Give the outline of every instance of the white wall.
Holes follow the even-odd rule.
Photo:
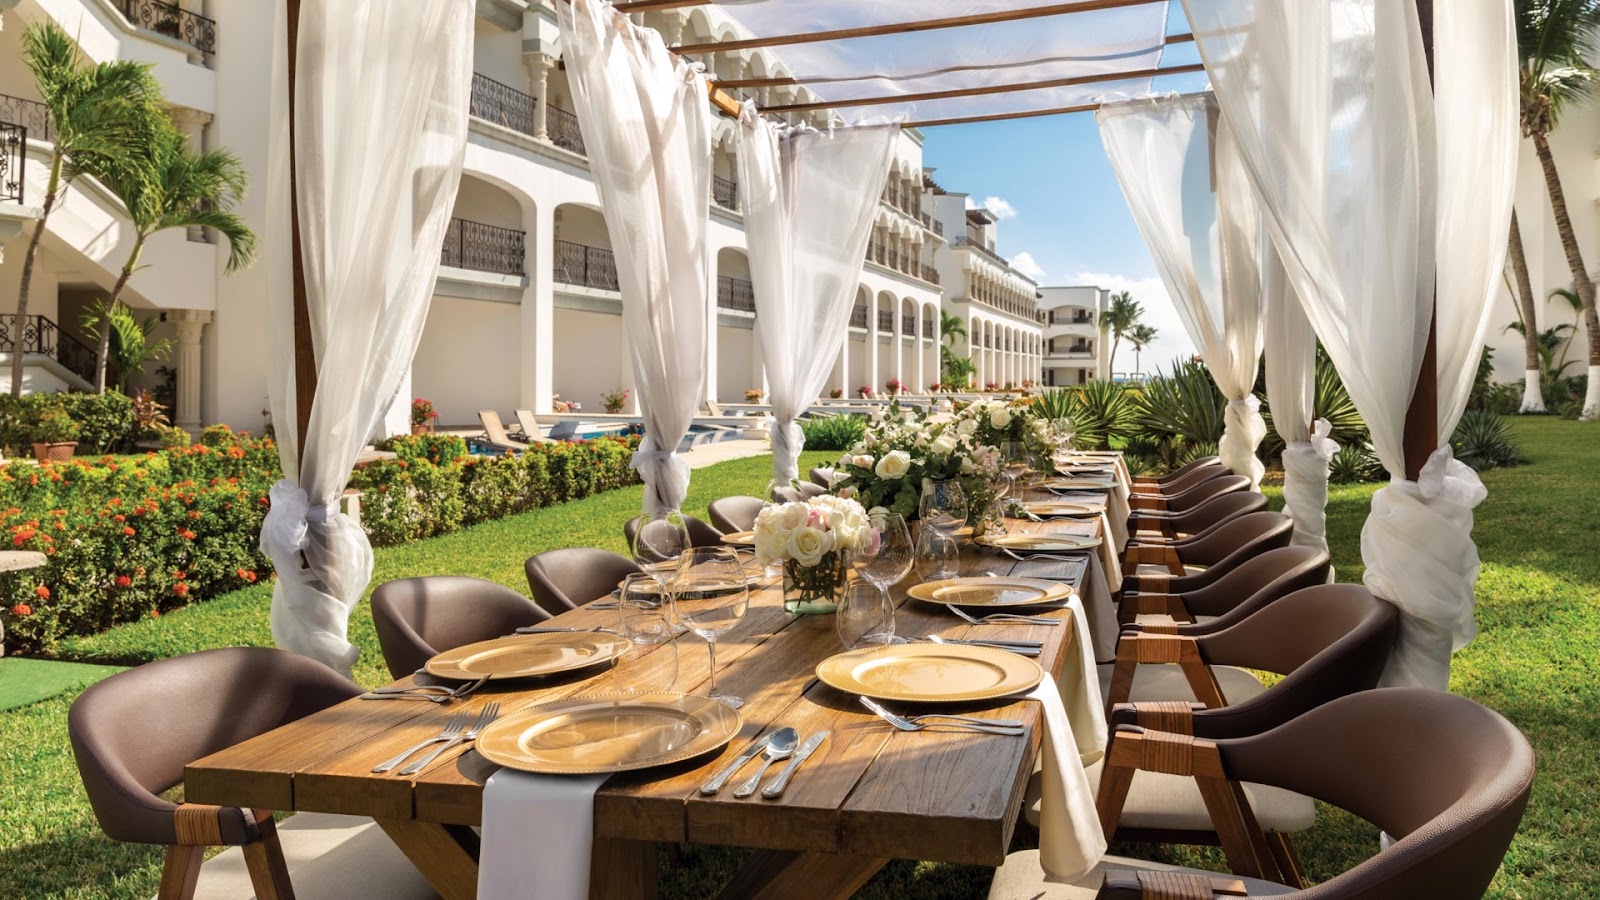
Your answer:
[[[718,376],[716,395],[719,402],[743,402],[746,389],[758,389],[762,386],[754,378],[751,370],[754,363],[753,348],[754,331],[744,328],[719,326],[717,330]]]
[[[517,387],[520,347],[519,329],[520,311],[519,305],[434,296],[412,369],[411,396],[430,400],[439,414],[439,426],[476,425],[479,409],[495,409],[507,422],[520,404]]]
[[[555,333],[559,336],[554,349],[554,387],[563,400],[582,402],[585,411],[598,412],[602,410],[601,394],[624,386],[625,347],[620,315],[563,309],[555,309],[554,314]]]

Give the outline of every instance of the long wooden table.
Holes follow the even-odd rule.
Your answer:
[[[821,684],[812,675],[818,662],[841,651],[833,616],[789,616],[781,608],[781,585],[769,581],[754,594],[746,617],[718,643],[719,687],[745,699],[743,730],[722,752],[675,766],[614,776],[596,794],[591,897],[655,897],[657,844],[685,842],[738,846],[758,850],[723,892],[725,897],[802,898],[848,897],[892,857],[997,866],[1005,857],[1039,745],[1039,706],[1029,701],[961,709],[977,716],[1020,719],[1030,726],[1022,738],[943,730],[899,733],[860,706],[857,698]],[[186,801],[249,808],[350,814],[374,818],[441,895],[452,900],[476,895],[477,845],[484,781],[497,768],[468,747],[446,754],[416,776],[374,775],[370,767],[440,730],[451,713],[499,700],[503,714],[536,703],[615,688],[608,672],[582,677],[488,686],[465,699],[442,705],[411,701],[350,700],[193,763],[185,770]],[[733,799],[731,787],[706,798],[696,788],[761,733],[792,725],[804,736],[828,728],[833,736],[799,770],[781,800]],[[999,637],[1041,640],[1046,645],[1038,660],[1050,677],[1060,673],[1071,625],[968,625],[947,611],[911,600],[897,589],[896,631],[902,636]],[[961,557],[963,573],[1048,575],[1056,561],[1018,562],[968,547]],[[703,691],[708,663],[702,642],[690,635],[679,640],[678,690]],[[549,624],[582,628],[616,623],[616,611],[580,609],[559,616]],[[1052,524],[1011,522],[1013,529],[1049,531]]]

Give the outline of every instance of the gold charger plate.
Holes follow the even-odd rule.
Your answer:
[[[823,682],[842,691],[890,701],[942,703],[965,702],[992,699],[1031,689],[1042,679],[1042,668],[1030,658],[988,647],[912,643],[866,648],[831,656],[817,665],[816,676]]]
[[[751,531],[743,531],[723,535],[722,538],[723,543],[741,546],[753,546],[755,539],[755,532]]]
[[[1089,503],[1059,500],[1044,500],[1042,501],[1031,501],[1023,504],[1023,509],[1035,515],[1097,516],[1105,511],[1103,503]]]
[[[1068,598],[1071,589],[1063,583],[1041,579],[985,576],[981,577],[960,577],[918,584],[908,588],[907,595],[915,599],[935,604],[979,607],[1001,607],[1047,603]]]
[[[1018,550],[1053,551],[1071,551],[1093,549],[1101,544],[1101,538],[1069,534],[1057,533],[1055,534],[1019,534],[987,535],[978,541],[989,546]]]
[[[664,692],[587,695],[536,705],[497,720],[476,739],[476,751],[490,761],[509,768],[545,774],[603,774],[669,765],[720,749],[741,731],[742,719],[738,712],[718,701],[703,697]]]
[[[551,632],[498,638],[457,647],[439,654],[428,660],[425,667],[429,674],[446,679],[473,680],[486,677],[491,680],[531,677],[581,669],[615,659],[626,650],[629,642],[620,636],[601,632],[560,633]]]
[[[1073,477],[1057,477],[1044,480],[1039,486],[1052,490],[1109,490],[1113,485],[1112,479],[1108,476],[1101,478]]]

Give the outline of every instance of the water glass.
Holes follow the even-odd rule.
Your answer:
[[[919,515],[923,528],[952,533],[965,525],[968,517],[968,500],[960,482],[955,480],[931,480],[925,480],[919,501]]]
[[[676,573],[672,580],[672,604],[677,620],[707,642],[710,665],[710,689],[707,695],[735,709],[744,704],[741,698],[721,693],[716,684],[715,642],[717,638],[733,629],[748,609],[749,591],[746,583],[747,573],[737,554],[728,547],[691,548],[680,555]],[[715,586],[714,590],[701,589],[707,585]]]
[[[914,550],[907,524],[901,515],[885,511],[878,511],[869,516],[869,528],[871,535],[866,548],[857,552],[853,559],[857,574],[862,578],[885,591],[903,579],[912,570]]]
[[[875,583],[862,579],[854,579],[843,591],[835,617],[837,631],[844,647],[851,650],[867,646],[885,645],[893,642],[895,633],[894,608],[888,592]]]
[[[922,582],[936,581],[955,577],[959,574],[958,542],[953,536],[939,529],[922,527],[917,539],[915,568]]]
[[[640,693],[670,691],[676,683],[679,666],[678,649],[673,639],[674,630],[667,616],[667,606],[660,602],[660,594],[647,590],[640,591],[636,588],[647,581],[653,588],[653,580],[642,574],[628,576],[619,599],[619,635],[629,642],[628,649],[613,663],[612,677],[620,690]]]

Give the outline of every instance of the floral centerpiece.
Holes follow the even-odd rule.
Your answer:
[[[847,580],[853,556],[867,549],[877,535],[869,526],[868,514],[860,503],[851,498],[823,495],[808,500],[768,505],[758,514],[754,529],[754,549],[757,559],[763,566],[782,562],[784,574],[785,610],[792,613],[813,614],[834,612]]]
[[[988,501],[988,479],[999,463],[999,451],[981,430],[991,426],[979,420],[989,410],[974,404],[953,413],[931,419],[921,411],[892,404],[868,430],[866,436],[838,460],[838,470],[847,477],[835,486],[841,493],[854,494],[868,507],[883,507],[911,521],[917,517],[925,481],[959,480],[968,499],[969,521],[977,521]]]

